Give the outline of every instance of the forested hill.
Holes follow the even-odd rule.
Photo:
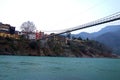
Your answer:
[[[62,36],[57,36],[55,39],[52,37],[46,40],[36,40],[38,41],[33,40],[21,39],[23,38],[19,39],[15,40],[15,39],[8,38],[4,38],[0,37],[0,55],[14,55],[31,56],[49,56],[66,57],[111,57],[109,58],[113,57],[114,58],[118,56],[113,54],[112,54],[111,50],[98,42],[91,40],[78,40],[80,39],[68,40],[66,42],[66,38]]]

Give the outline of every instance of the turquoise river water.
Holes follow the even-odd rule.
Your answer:
[[[41,57],[23,56],[0,56],[0,80],[120,80],[120,59],[116,59],[100,58],[74,58],[56,57]]]

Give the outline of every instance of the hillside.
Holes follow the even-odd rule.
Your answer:
[[[15,55],[32,56],[49,56],[66,57],[118,57],[115,55],[111,54],[111,50],[106,47],[103,45],[95,41],[91,40],[68,40],[67,44],[65,41],[65,38],[60,36],[56,36],[58,37],[54,39],[55,38],[51,38],[53,37],[49,38],[46,42],[46,40],[37,41],[33,41],[24,39],[16,40],[8,38],[0,38],[0,55]]]
[[[95,40],[105,44],[106,45],[112,48],[113,49],[113,53],[115,53],[120,54],[120,30],[119,30],[115,32],[108,32],[99,36],[93,39]]]
[[[120,39],[120,25],[110,25],[112,26],[108,26],[104,28],[97,32],[93,33],[90,34],[90,33],[83,32],[79,34],[77,34],[77,37],[81,36],[83,39],[89,38],[89,39],[98,41],[99,42],[104,44],[109,47],[114,51],[112,52],[120,55],[120,41],[119,43]]]

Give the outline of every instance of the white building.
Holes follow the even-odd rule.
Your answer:
[[[34,33],[30,33],[29,35],[28,33],[28,37],[30,40],[35,39],[36,39],[36,34]]]

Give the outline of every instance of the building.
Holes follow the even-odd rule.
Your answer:
[[[11,26],[12,25],[0,23],[0,37],[6,37],[18,39],[21,37],[19,36],[23,36],[28,39],[33,40],[39,40],[44,38],[45,36],[44,32],[40,32],[42,31],[38,32],[39,31],[33,32],[26,32],[20,31],[22,32],[18,31],[15,31],[15,27]]]
[[[36,40],[43,39],[45,37],[44,32],[39,31],[41,32],[36,31]]]
[[[45,36],[44,32],[39,31],[41,32],[35,31],[37,32],[19,32],[18,35],[22,36],[22,35],[26,38],[32,40],[38,40],[43,39],[46,35]]]
[[[33,31],[33,33],[28,34],[28,38],[31,40],[35,40],[36,39],[36,35]]]
[[[0,37],[6,37],[18,39],[19,37],[15,32],[15,27],[11,26],[12,25],[0,23]]]

